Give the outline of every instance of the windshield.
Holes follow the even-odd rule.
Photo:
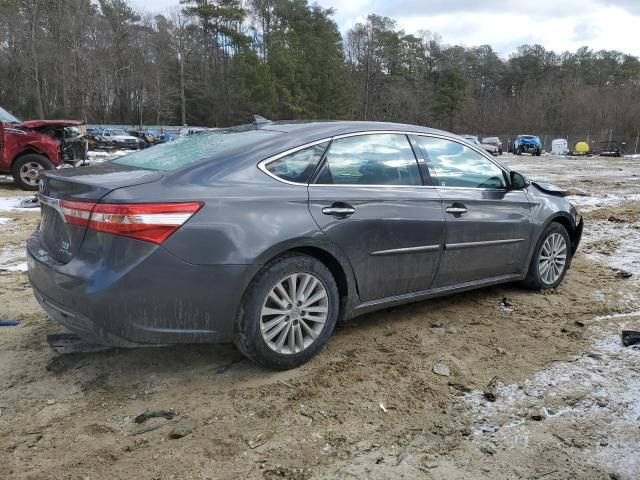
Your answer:
[[[470,136],[464,138],[471,143],[475,144],[479,144],[479,140],[478,142],[477,138]]]
[[[495,143],[499,142],[499,141],[498,137],[487,137],[483,139],[483,143]]]
[[[269,140],[275,136],[281,135],[281,132],[258,129],[251,127],[241,127],[229,129],[223,129],[212,132],[194,136],[182,137],[177,140],[127,155],[112,161],[117,164],[148,169],[165,171],[176,169],[201,160],[218,158],[222,155],[238,148],[248,149],[253,145]]]
[[[121,129],[112,129],[114,130],[109,130],[109,133],[114,136],[127,136],[129,135],[125,130]]]
[[[17,124],[22,123],[19,119],[12,115],[1,107],[0,108],[0,122],[3,123]]]

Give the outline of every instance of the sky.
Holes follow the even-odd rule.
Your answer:
[[[489,44],[502,56],[506,57],[520,45],[537,43],[557,52],[574,51],[583,45],[595,50],[605,49],[622,51],[640,57],[640,0],[429,0],[316,0],[324,8],[333,7],[336,11],[334,18],[343,34],[356,23],[364,20],[368,14],[372,13],[393,18],[406,33],[416,33],[421,30],[439,33],[445,44],[460,44],[468,47]],[[177,6],[179,0],[129,0],[135,7],[152,12],[161,12]]]

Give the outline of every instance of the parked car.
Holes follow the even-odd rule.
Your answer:
[[[127,133],[131,136],[138,138],[141,142],[141,148],[147,148],[156,145],[158,142],[158,140],[155,133],[149,130],[129,130]]]
[[[484,137],[482,140],[482,144],[485,145],[490,145],[495,146],[498,150],[498,154],[501,155],[503,154],[503,145],[499,137]]]
[[[146,147],[146,142],[143,140],[133,136],[128,133],[123,129],[106,128],[98,132],[105,139],[112,142],[117,148],[132,149],[137,150]]]
[[[541,143],[539,137],[531,135],[518,135],[514,143],[513,147],[513,151],[516,155],[520,155],[524,153],[530,153],[531,155],[540,156],[542,151]]]
[[[449,133],[411,125],[370,122],[261,122],[256,124],[204,133],[81,169],[49,171],[43,176],[39,196],[43,221],[27,242],[28,276],[36,298],[51,317],[91,342],[121,347],[233,341],[246,356],[264,366],[289,369],[308,361],[325,346],[336,324],[371,311],[504,282],[522,281],[533,290],[555,288],[563,279],[579,244],[583,227],[581,215],[560,190],[548,184],[528,181],[524,176],[504,166],[478,146]]]
[[[618,142],[613,140],[611,141],[606,141],[600,142],[600,149],[599,154],[600,156],[619,157],[623,156],[625,153],[626,142]]]
[[[480,142],[476,136],[465,135],[463,138],[475,145],[485,150],[496,157],[499,153],[498,147],[490,144],[484,144]]]
[[[86,144],[84,139],[72,139],[64,133],[66,127],[81,127],[84,122],[71,120],[38,120],[22,121],[0,107],[0,173],[12,175],[16,185],[25,190],[37,190],[40,173],[44,170],[50,170],[64,164],[66,160],[70,162],[78,161],[84,150],[86,156]]]

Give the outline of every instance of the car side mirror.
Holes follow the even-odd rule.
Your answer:
[[[518,190],[526,188],[527,184],[528,184],[526,178],[521,174],[512,170],[510,173],[510,182],[512,190]]]

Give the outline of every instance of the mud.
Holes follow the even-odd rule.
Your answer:
[[[639,478],[639,351],[620,346],[620,329],[640,329],[639,272],[627,280],[615,276],[620,267],[637,273],[637,256],[629,248],[640,244],[638,203],[640,159],[576,159],[504,155],[503,160],[524,173],[549,180],[580,194],[571,197],[583,206],[587,223],[583,244],[562,286],[546,293],[528,292],[515,285],[505,285],[387,310],[365,316],[336,331],[326,349],[310,363],[294,371],[274,372],[253,366],[229,345],[168,347],[59,356],[49,349],[45,336],[65,331],[47,318],[33,298],[24,271],[2,270],[2,266],[24,262],[23,243],[38,222],[38,212],[9,209],[9,200],[26,196],[7,181],[0,180],[0,220],[0,242],[0,319],[21,320],[18,327],[0,327],[0,478],[33,479],[226,479],[399,478],[562,479]],[[137,425],[134,418],[148,410],[175,410],[174,419],[154,418]],[[481,392],[497,376],[496,402],[489,402]],[[449,377],[433,373],[435,363],[449,367]],[[172,440],[168,434],[177,428],[187,436]],[[541,421],[530,417],[542,408]],[[610,215],[626,221],[609,223]]]

